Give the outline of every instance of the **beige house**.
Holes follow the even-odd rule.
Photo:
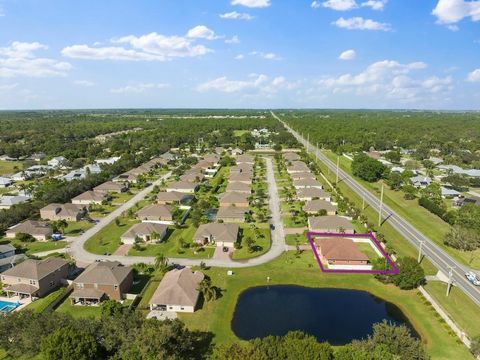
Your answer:
[[[314,200],[306,202],[304,206],[303,205],[303,210],[308,214],[316,214],[322,210],[326,211],[327,215],[335,215],[336,213],[336,207],[331,203],[327,201],[319,199],[315,200]]]
[[[244,207],[230,206],[226,207],[220,207],[220,208],[217,213],[217,218],[216,216],[217,221],[230,222],[237,223],[241,223],[245,222],[245,216],[248,211],[248,209]]]
[[[337,233],[354,234],[355,232],[354,228],[352,224],[349,220],[339,216],[333,215],[326,215],[328,216],[308,217],[308,227],[310,231],[322,233]]]
[[[315,188],[303,188],[301,189],[297,189],[297,192],[296,190],[298,200],[303,201],[311,201],[317,199],[319,199],[328,201],[332,200],[330,194],[321,189]]]
[[[291,179],[295,181],[296,180],[307,179],[311,179],[316,180],[314,175],[310,172],[297,172],[299,173],[294,173],[290,174]]]
[[[122,243],[131,245],[135,244],[136,240],[139,239],[146,242],[161,242],[164,238],[167,233],[168,228],[166,225],[157,223],[142,222],[134,225],[126,232],[121,236]]]
[[[103,201],[108,201],[110,198],[106,192],[88,191],[85,192],[71,199],[72,204],[81,205],[102,204]]]
[[[179,192],[183,193],[192,194],[196,192],[198,188],[198,184],[192,183],[193,182],[181,181],[170,183],[166,189],[167,192]]]
[[[251,194],[251,187],[250,185],[238,182],[232,182],[234,183],[230,183],[227,185],[226,192],[236,192],[248,194]]]
[[[204,178],[204,174],[200,172],[191,172],[189,173],[185,173],[184,175],[180,176],[180,180],[186,182],[198,183],[201,182]]]
[[[61,286],[63,282],[68,277],[69,271],[69,264],[64,259],[56,257],[50,257],[43,260],[28,259],[9,269],[2,273],[1,279],[8,296],[18,296],[22,298],[26,297],[35,298],[42,297]]]
[[[96,192],[104,192],[117,193],[121,193],[127,191],[128,189],[126,185],[120,182],[117,182],[109,181],[96,186],[93,190]]]
[[[252,183],[253,174],[251,173],[241,173],[237,174],[231,174],[229,177],[228,181],[231,183],[236,182],[243,183],[249,185],[253,184]]]
[[[114,182],[121,183],[136,183],[138,178],[138,175],[128,172],[119,175],[111,180]]]
[[[297,153],[293,152],[286,152],[288,153],[284,153],[283,156],[287,161],[295,161],[300,160],[300,156]]]
[[[237,156],[236,160],[236,164],[247,164],[252,165],[256,162],[255,161],[254,157],[249,155],[244,154],[242,155]]]
[[[204,274],[198,271],[193,272],[190,268],[184,268],[182,269],[175,269],[166,273],[160,283],[149,302],[150,309],[153,310],[180,312],[186,312],[193,313],[197,305],[200,293],[198,289],[200,284],[204,278]]]
[[[189,202],[193,197],[192,196],[185,193],[174,191],[168,192],[164,191],[166,192],[159,192],[157,195],[157,203],[166,205],[167,204],[185,204]]]
[[[239,227],[237,224],[215,223],[209,223],[200,225],[193,237],[193,241],[203,245],[210,243],[219,246],[224,246],[233,247],[235,242],[237,241],[239,231]]]
[[[137,218],[144,222],[166,221],[170,222],[173,221],[172,208],[171,206],[167,205],[156,204],[152,204],[144,207],[137,212]]]
[[[248,194],[244,194],[246,193],[231,191],[233,192],[228,192],[220,194],[218,197],[220,207],[228,207],[233,206],[246,208],[249,207],[249,202],[248,198],[249,198]]]
[[[72,304],[77,305],[94,305],[100,303],[103,299],[120,300],[125,299],[125,294],[129,291],[133,283],[133,272],[131,268],[127,267],[116,261],[102,261],[95,262],[88,266],[73,282],[73,286],[74,290],[70,297]]]
[[[86,209],[84,205],[72,204],[57,204],[53,203],[48,205],[40,210],[40,215],[42,219],[54,221],[59,220],[74,221],[78,221],[86,214]]]
[[[29,234],[37,240],[41,241],[45,241],[49,239],[53,233],[52,229],[47,222],[43,221],[27,220],[8,229],[5,234],[7,238],[14,238],[20,233]]]
[[[290,174],[297,173],[306,172],[310,172],[310,170],[306,164],[304,162],[300,161],[296,161],[292,162],[292,165],[287,168],[287,172]]]
[[[293,186],[296,188],[294,189],[313,188],[321,189],[323,188],[321,184],[315,179],[307,178],[303,178],[305,179],[298,179],[293,181]]]
[[[230,175],[239,174],[248,174],[253,177],[253,166],[251,165],[246,164],[242,164],[240,165],[234,166],[230,168]]]

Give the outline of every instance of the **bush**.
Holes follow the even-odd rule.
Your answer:
[[[35,240],[35,239],[32,235],[25,233],[17,233],[16,238],[17,239],[22,242],[34,242]]]

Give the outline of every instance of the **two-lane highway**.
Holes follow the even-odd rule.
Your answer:
[[[397,231],[417,248],[422,247],[422,252],[434,265],[439,270],[448,276],[451,271],[453,283],[471,298],[476,303],[480,306],[480,290],[469,282],[464,275],[467,267],[459,263],[449,255],[432,240],[425,236],[388,206],[383,204],[382,216],[385,220],[388,216],[388,221]],[[376,211],[380,212],[380,202],[378,198],[342,169],[338,169],[340,179],[360,196],[364,198],[366,203]],[[271,111],[272,116],[281,122],[290,133],[322,162],[333,172],[337,171],[336,165],[330,160],[317,148],[309,143],[294,130]]]

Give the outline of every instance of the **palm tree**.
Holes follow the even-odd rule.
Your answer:
[[[210,278],[203,278],[205,279],[201,281],[197,290],[203,295],[206,302],[210,302],[212,300],[216,300],[217,296],[217,289],[212,284]]]
[[[162,254],[164,253],[159,253],[155,258],[154,266],[156,270],[158,270],[161,272],[165,272],[168,268],[168,261],[169,261],[167,257]]]
[[[66,220],[62,219],[54,222],[53,226],[62,234],[64,234],[65,229],[68,227],[68,222]]]

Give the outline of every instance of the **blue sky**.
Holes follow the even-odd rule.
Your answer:
[[[480,109],[480,1],[446,0],[204,0],[110,1],[0,0],[0,109],[172,107],[262,108],[266,107]]]

